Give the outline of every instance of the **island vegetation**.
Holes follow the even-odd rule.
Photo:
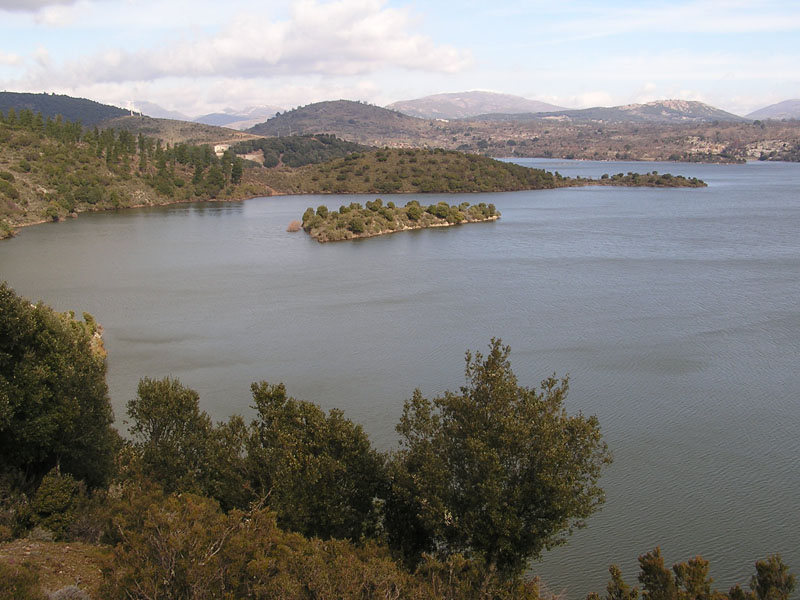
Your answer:
[[[596,418],[565,412],[568,378],[547,377],[538,387],[520,386],[510,365],[510,348],[493,338],[486,353],[466,353],[465,385],[431,399],[414,390],[396,427],[401,445],[392,452],[377,452],[363,429],[335,409],[326,413],[316,405],[292,398],[282,384],[253,383],[253,420],[234,415],[216,425],[199,407],[199,395],[176,379],[142,379],[127,407],[128,438],[114,430],[105,377],[105,359],[95,339],[99,329],[89,314],[82,321],[17,296],[5,283],[0,286],[0,597],[18,600],[75,599],[341,598],[533,600],[541,597],[537,580],[524,577],[527,563],[548,548],[563,542],[604,503],[599,477],[611,458]],[[748,591],[737,585],[728,592],[712,591],[707,562],[698,557],[667,570],[658,549],[640,557],[642,597],[669,600],[788,600],[796,581],[778,555],[758,562]],[[626,585],[618,568],[612,567],[607,600],[635,600],[639,591]]]
[[[474,205],[464,202],[459,205],[450,205],[443,201],[423,207],[417,200],[410,201],[403,207],[398,207],[392,200],[384,204],[381,198],[371,201],[367,201],[364,206],[356,202],[340,206],[338,210],[329,211],[325,205],[318,206],[315,210],[309,206],[302,218],[302,228],[319,242],[325,242],[377,236],[402,231],[434,227],[443,227],[465,223],[484,222],[498,219],[500,215],[493,204],[481,203]]]

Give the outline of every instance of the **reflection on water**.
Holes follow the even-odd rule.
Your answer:
[[[405,233],[352,243],[319,245],[301,233],[285,233],[286,225],[307,207],[325,203],[330,209],[372,197],[333,196],[256,199],[242,203],[197,204],[86,215],[74,221],[25,229],[17,239],[0,244],[0,272],[18,292],[63,310],[89,311],[105,326],[111,393],[119,421],[140,377],[173,375],[200,392],[203,407],[217,419],[250,411],[249,385],[255,380],[284,381],[294,396],[341,409],[365,427],[380,448],[391,449],[403,401],[417,388],[430,395],[462,384],[465,349],[483,349],[493,335],[512,346],[512,362],[522,383],[532,385],[553,372],[571,374],[570,410],[597,413],[616,460],[603,479],[608,498],[605,508],[565,545],[532,566],[556,592],[566,588],[571,599],[604,587],[609,563],[618,563],[633,583],[637,556],[659,544],[670,562],[701,554],[712,561],[712,575],[722,588],[751,573],[754,560],[777,551],[796,571],[800,569],[795,520],[800,483],[797,470],[800,378],[796,365],[800,341],[800,212],[796,192],[800,183],[800,164],[684,165],[535,161],[568,176],[649,170],[702,177],[711,187],[697,190],[591,188],[465,196],[466,202],[493,202],[504,215],[498,222]],[[437,203],[439,196],[425,196],[422,203]]]

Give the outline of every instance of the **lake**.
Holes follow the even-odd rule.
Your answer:
[[[465,350],[484,350],[494,335],[512,347],[511,362],[522,385],[535,385],[551,373],[571,375],[568,409],[597,415],[616,460],[602,478],[608,502],[570,541],[531,566],[550,589],[576,599],[605,588],[608,564],[619,563],[628,582],[635,583],[637,556],[660,544],[669,564],[700,554],[711,561],[711,573],[720,588],[749,581],[755,560],[778,551],[797,574],[800,570],[798,538],[800,415],[800,164],[768,163],[726,165],[520,160],[522,164],[583,176],[655,170],[699,177],[710,183],[706,189],[587,188],[457,196],[392,196],[393,202],[493,202],[503,215],[499,221],[321,245],[285,228],[309,206],[363,203],[375,196],[304,196],[255,199],[240,203],[204,203],[81,215],[77,220],[26,228],[14,239],[0,243],[0,275],[20,294],[62,310],[89,311],[105,328],[110,393],[120,427],[139,378],[173,375],[200,393],[202,408],[219,421],[234,413],[251,416],[249,384],[255,381],[285,382],[290,394],[328,408],[338,407],[366,429],[379,449],[393,449],[402,405],[417,387],[430,396],[462,385]]]

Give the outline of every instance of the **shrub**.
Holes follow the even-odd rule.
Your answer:
[[[359,234],[364,232],[366,227],[364,221],[361,217],[357,216],[349,220],[348,229],[355,234]]]

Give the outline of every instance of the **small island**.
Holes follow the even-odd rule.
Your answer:
[[[320,243],[377,236],[403,231],[433,227],[444,227],[461,224],[496,220],[501,216],[493,204],[480,203],[475,205],[464,202],[458,205],[450,205],[444,201],[426,206],[421,205],[418,201],[412,200],[403,207],[398,207],[391,201],[384,204],[381,198],[371,201],[367,201],[365,206],[355,202],[331,212],[323,204],[315,210],[309,206],[302,218],[302,228]]]

